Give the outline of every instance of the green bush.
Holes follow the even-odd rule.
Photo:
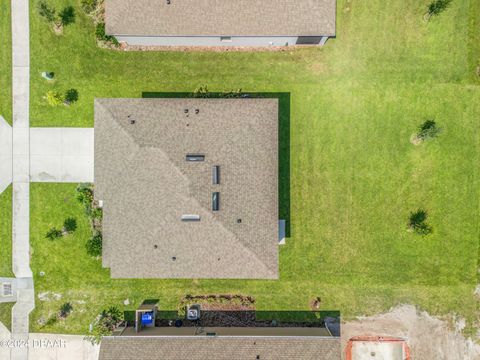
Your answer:
[[[91,344],[99,344],[103,336],[108,336],[112,334],[116,326],[121,323],[124,319],[122,312],[118,308],[114,307],[111,307],[107,310],[103,310],[101,314],[98,316],[93,328],[91,335],[85,338],[93,343]]]
[[[102,235],[100,232],[96,232],[86,243],[86,245],[87,253],[91,256],[95,256],[93,257],[101,256],[102,252]]]
[[[438,15],[446,9],[451,2],[453,0],[434,0],[429,4],[428,9],[428,14],[429,16],[433,16]]]
[[[106,42],[111,43],[116,46],[120,45],[119,44],[117,40],[114,36],[107,35],[105,31],[105,23],[101,22],[96,25],[95,33],[96,37],[98,40]]]
[[[70,233],[74,232],[75,231],[77,227],[77,223],[76,219],[72,218],[67,218],[64,222],[63,229],[65,232]]]
[[[67,302],[67,303],[62,304],[59,311],[59,316],[63,318],[69,317],[68,316],[71,312],[73,309],[73,305],[72,307],[71,303]]]
[[[65,101],[69,104],[74,103],[79,100],[78,99],[79,95],[77,90],[75,89],[70,89],[66,91],[65,96]]]
[[[90,14],[95,11],[98,3],[97,0],[81,0],[81,7],[82,9],[87,15]]]
[[[206,98],[210,97],[210,93],[207,85],[203,85],[196,88],[193,93],[194,97],[199,98]]]
[[[75,22],[76,12],[75,14],[75,9],[71,6],[67,6],[60,12],[58,16],[59,22],[63,25],[67,26]]]
[[[57,229],[54,227],[49,230],[48,231],[45,236],[47,239],[52,240],[52,241],[57,239],[61,237],[62,237],[62,231]]]
[[[90,184],[85,183],[83,184],[79,184],[76,189],[77,193],[76,199],[84,205],[86,214],[89,216],[92,214],[92,204],[94,196],[93,191],[93,186]]]
[[[416,233],[423,236],[430,234],[433,230],[431,226],[426,223],[427,217],[428,219],[428,213],[424,210],[420,209],[416,211],[411,213],[409,218],[409,222],[408,227]]]

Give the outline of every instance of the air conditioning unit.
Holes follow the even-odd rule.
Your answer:
[[[187,310],[187,320],[194,321],[199,320],[200,318],[200,305],[196,304],[195,305],[191,305]]]

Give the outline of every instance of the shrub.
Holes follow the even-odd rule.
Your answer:
[[[75,16],[76,16],[74,7],[72,6],[67,6],[59,13],[58,18],[59,22],[63,25],[67,26],[75,22]]]
[[[93,192],[93,188],[91,184],[79,184],[76,189],[77,193],[77,200],[83,204],[84,205],[86,214],[90,216],[92,212],[92,204],[94,195]]]
[[[82,9],[87,15],[90,14],[96,10],[97,4],[97,0],[81,0],[81,7]]]
[[[103,336],[107,336],[112,334],[116,326],[124,320],[123,315],[119,309],[115,307],[111,307],[107,310],[103,310],[101,314],[97,318],[92,331],[92,335],[86,338],[94,344],[99,344]]]
[[[56,18],[56,9],[48,5],[49,4],[45,1],[42,1],[38,2],[37,7],[38,14],[48,22],[52,22],[51,23],[55,22]]]
[[[227,92],[222,93],[221,97],[226,98],[238,98],[242,97],[242,90],[240,87],[239,89],[231,90]]]
[[[194,90],[193,96],[197,98],[208,98],[210,95],[207,84],[202,86],[198,87]]]
[[[63,95],[58,92],[53,90],[49,90],[46,94],[46,96],[45,97],[48,104],[55,107],[63,103],[64,99]]]
[[[428,14],[429,16],[433,16],[438,15],[446,9],[452,0],[434,0],[429,4],[428,9]]]
[[[430,234],[433,230],[426,222],[428,215],[426,211],[421,209],[411,213],[409,218],[409,222],[408,227],[416,233],[423,236]]]
[[[102,220],[103,218],[103,210],[100,208],[94,208],[92,211],[91,215],[92,219]]]
[[[102,253],[102,234],[99,232],[97,232],[86,242],[86,246],[87,252],[90,256],[92,256],[96,257],[101,255]]]
[[[64,222],[63,226],[63,230],[68,233],[71,233],[75,231],[77,227],[77,223],[76,219],[72,218],[67,218]]]
[[[71,303],[68,302],[63,304],[62,304],[59,311],[59,316],[62,318],[66,318],[70,314],[73,309],[73,305],[72,307]]]
[[[78,96],[79,98],[78,91],[75,89],[70,89],[66,91],[65,96],[65,101],[69,104],[73,103],[77,101],[78,101]]]
[[[62,237],[62,231],[59,230],[54,227],[53,227],[46,233],[45,237],[50,240],[52,240],[52,241],[61,237]]]
[[[116,46],[120,45],[119,44],[117,40],[114,36],[107,35],[105,31],[105,22],[101,22],[96,25],[95,34],[97,39],[104,42],[111,43]]]
[[[426,120],[419,128],[417,134],[417,138],[423,141],[429,139],[431,139],[437,137],[441,130],[441,129],[437,127],[436,122],[433,120]]]

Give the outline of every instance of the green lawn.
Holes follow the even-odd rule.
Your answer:
[[[61,300],[37,301],[31,324],[33,331],[82,333],[100,310],[112,304],[131,311],[145,298],[160,298],[162,309],[173,309],[184,293],[240,293],[255,296],[259,310],[307,310],[310,299],[321,296],[323,310],[340,310],[344,317],[377,313],[399,303],[414,303],[434,314],[456,313],[465,317],[470,325],[478,318],[478,303],[473,294],[476,283],[479,253],[480,177],[478,169],[480,149],[478,122],[480,115],[480,81],[474,72],[479,63],[480,2],[473,0],[455,0],[446,12],[426,23],[421,19],[428,1],[406,0],[371,0],[367,2],[338,0],[337,38],[328,42],[326,47],[276,52],[237,53],[179,52],[131,53],[104,50],[96,48],[91,22],[78,11],[75,24],[66,28],[64,36],[57,38],[39,18],[32,5],[31,28],[31,123],[35,126],[93,126],[93,97],[141,97],[143,92],[189,91],[205,83],[213,92],[242,87],[245,91],[290,93],[290,203],[291,237],[280,251],[281,280],[277,281],[112,280],[99,261],[86,256],[84,246],[90,232],[82,208],[74,199],[75,185],[33,184],[31,188],[31,220],[32,264],[37,294],[48,291],[62,295]],[[407,231],[408,213],[419,208],[427,209],[434,233],[423,238]],[[69,107],[50,108],[42,97],[51,87],[62,92],[73,87],[79,91],[79,102]],[[411,135],[425,119],[435,119],[442,129],[441,137],[419,146],[410,144]],[[68,215],[77,218],[80,226],[75,234],[54,243],[43,237],[50,226],[60,226]],[[71,301],[75,309],[68,319],[42,329],[36,320],[49,317],[65,301]],[[39,75],[44,70],[55,72],[55,83],[47,84]],[[57,4],[78,4],[73,1],[57,0]],[[131,305],[125,308],[122,301],[129,298]]]
[[[12,123],[12,105],[11,98],[12,100],[11,75],[12,71],[11,66],[12,66],[11,59],[11,27],[10,6],[11,0],[0,0],[0,57],[0,73],[2,74],[0,77],[0,116],[3,116],[7,122]]]
[[[11,219],[12,209],[12,188],[10,185],[0,196],[0,277],[14,277],[12,270],[11,254],[12,250],[12,223]],[[6,327],[10,328],[11,322],[11,309],[13,305],[12,303],[0,303],[0,322],[4,324]]]
[[[12,186],[9,186],[4,192],[0,194],[0,277],[13,277],[12,268],[12,259],[11,255],[12,249]]]

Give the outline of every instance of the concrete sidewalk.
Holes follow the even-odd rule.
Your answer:
[[[12,223],[12,254],[13,272],[18,279],[17,284],[17,301],[12,310],[12,336],[16,339],[28,339],[29,333],[29,314],[34,305],[33,280],[29,264],[30,258],[29,235],[29,195],[30,167],[29,160],[30,156],[29,92],[30,59],[29,42],[29,0],[11,0],[12,31],[12,76],[13,118],[12,145],[13,216]],[[28,358],[28,348],[12,348],[11,353],[11,359],[20,359],[24,360]]]

